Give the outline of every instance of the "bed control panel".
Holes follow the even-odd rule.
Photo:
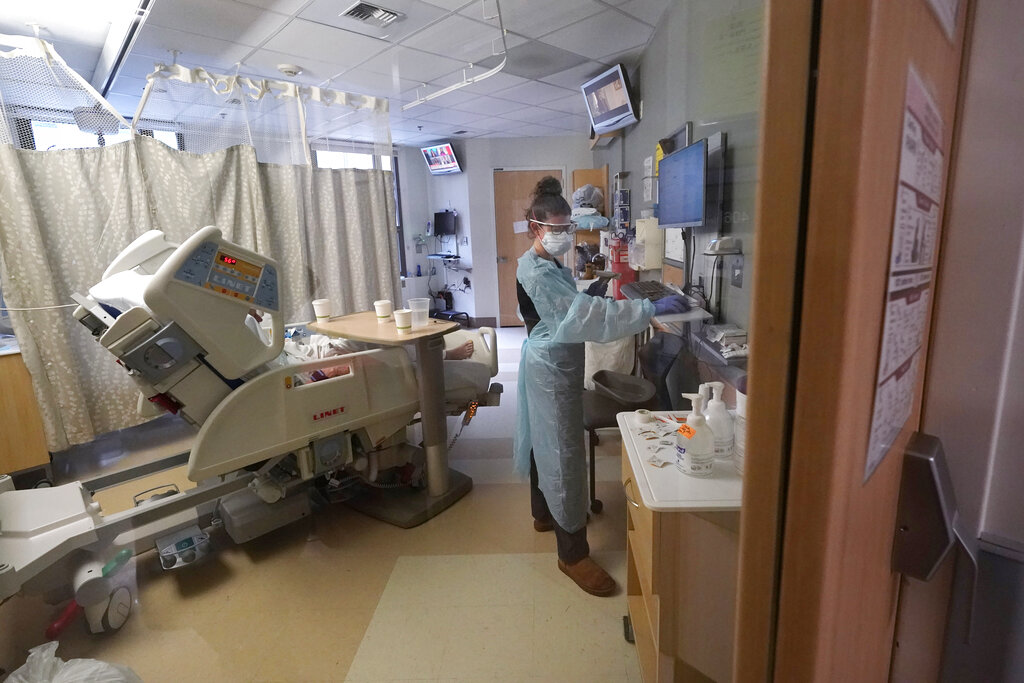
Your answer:
[[[255,262],[227,251],[214,241],[206,241],[196,248],[175,274],[175,279],[215,292],[224,296],[242,301],[264,310],[277,311],[279,307],[278,284],[276,270],[271,264]]]

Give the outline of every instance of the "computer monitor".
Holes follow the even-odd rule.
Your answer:
[[[659,164],[658,173],[658,212],[659,228],[690,228],[703,226],[705,221],[705,207],[707,152],[707,140],[701,139],[684,148],[664,157]]]
[[[456,213],[449,211],[439,212],[434,214],[434,218],[433,231],[435,236],[443,236],[456,234]]]

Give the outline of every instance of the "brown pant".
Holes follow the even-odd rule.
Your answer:
[[[542,522],[551,522],[556,537],[557,553],[560,560],[567,564],[574,564],[589,555],[589,545],[587,540],[586,525],[575,532],[570,533],[562,528],[553,518],[543,494],[538,485],[538,474],[532,449],[530,459],[530,477],[531,511],[535,520]]]

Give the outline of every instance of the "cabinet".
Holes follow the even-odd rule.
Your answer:
[[[0,356],[0,473],[10,473],[49,463],[49,454],[47,450],[42,421],[38,410],[38,406],[32,387],[31,378],[18,352]]]
[[[720,496],[729,486],[739,493],[739,478],[728,474],[729,465],[722,465],[719,481],[690,479],[671,466],[659,469],[647,465],[638,455],[644,451],[632,437],[622,414],[618,417],[623,434],[622,481],[627,501],[627,602],[642,674],[645,683],[731,681],[736,601],[739,524],[739,502]],[[686,491],[706,483],[711,490],[708,496],[699,493],[695,499]],[[658,494],[676,490],[682,496],[668,505]],[[660,510],[654,510],[648,504],[653,496]],[[659,480],[652,489],[649,485],[654,478]]]

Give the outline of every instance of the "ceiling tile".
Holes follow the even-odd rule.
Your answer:
[[[506,29],[533,38],[550,33],[586,17],[599,13],[608,7],[591,0],[517,0],[502,0],[501,5],[503,23]],[[481,3],[474,3],[459,12],[465,16],[476,19],[482,19]],[[490,1],[482,3],[489,15],[494,13],[494,3]]]
[[[589,61],[575,67],[556,73],[550,74],[539,79],[545,82],[558,86],[575,90],[593,77],[607,70],[608,66],[596,61]]]
[[[389,45],[383,41],[331,27],[295,18],[281,31],[263,45],[265,49],[295,55],[303,59],[311,59],[336,65],[335,73],[339,73],[386,49]]]
[[[629,0],[625,2],[615,3],[619,9],[626,12],[636,18],[656,27],[670,3],[670,0]]]
[[[427,53],[409,48],[398,46],[376,56],[360,66],[361,70],[388,74],[397,73],[398,77],[421,82],[433,82],[445,74],[449,74],[463,66],[461,62],[444,57]]]
[[[473,125],[478,128],[494,131],[503,131],[518,127],[519,122],[507,118],[493,117],[489,117],[474,121]]]
[[[489,58],[502,51],[501,36],[497,26],[471,20],[460,15],[452,15],[419,32],[403,41],[403,45],[433,53],[454,58],[466,63],[477,63]],[[509,49],[528,40],[516,35],[506,35],[506,42]]]
[[[393,97],[416,86],[416,82],[396,77],[389,74],[379,74],[356,68],[348,71],[342,75],[334,78],[331,82],[330,87],[344,91],[381,96]]]
[[[155,2],[145,24],[178,30],[255,47],[260,45],[289,20],[288,16],[230,0],[174,0],[170,2]]]
[[[530,106],[509,114],[507,118],[523,123],[544,123],[553,118],[565,116],[565,112],[558,112],[538,106]]]
[[[582,56],[539,41],[532,40],[508,49],[506,64],[502,72],[530,79],[534,79],[571,68],[587,61],[587,58]],[[489,68],[495,66],[500,62],[501,58],[496,55],[480,61],[481,65]]]
[[[630,18],[615,10],[610,9],[602,13],[580,21],[558,32],[541,39],[563,49],[583,55],[592,59],[646,45],[653,32],[652,27]]]
[[[527,105],[517,103],[486,96],[482,96],[461,104],[457,106],[461,110],[492,116],[501,116],[525,108]]]
[[[155,70],[156,60],[152,58],[138,55],[133,53],[124,60],[118,74],[121,76],[125,76],[137,78],[144,78]]]
[[[287,15],[292,15],[308,3],[308,0],[243,0],[245,4],[256,6],[268,10]]]
[[[195,34],[146,24],[143,27],[131,54],[138,56],[145,56],[166,64],[171,63],[173,59],[172,50],[179,50],[178,62],[193,67],[200,66],[216,70],[224,70],[236,64],[247,56],[251,48],[239,44],[202,36]]]
[[[560,100],[571,94],[568,90],[536,81],[530,81],[499,92],[496,97],[526,104],[541,105],[553,101]]]
[[[417,111],[421,115],[427,112],[439,111],[442,108],[427,103],[419,105],[403,112],[401,109],[401,101],[393,101],[391,104],[391,113],[393,117],[398,117],[410,121],[417,115]]]
[[[334,64],[296,55],[288,54],[266,49],[258,49],[246,59],[240,71],[248,75],[271,79],[295,82],[310,85],[320,85],[324,83],[341,70]],[[277,67],[281,63],[294,64],[302,66],[302,73],[294,77],[283,74]]]
[[[110,92],[137,97],[141,97],[147,84],[146,80],[132,77],[120,76],[120,74]]]
[[[424,0],[424,1],[447,10],[452,11],[457,10],[470,5],[479,4],[479,0]]]
[[[109,95],[105,98],[121,115],[127,118],[133,117],[139,101],[139,97],[124,95],[114,93]]]
[[[638,65],[642,58],[645,46],[637,46],[635,48],[622,52],[612,54],[602,57],[600,61],[608,65],[621,64],[629,69]]]
[[[587,111],[584,98],[581,92],[580,93],[571,95],[565,98],[544,103],[544,107],[570,113],[587,116]]]
[[[453,109],[441,109],[440,111],[429,113],[418,117],[416,121],[425,121],[433,123],[444,123],[460,125],[471,123],[482,118],[483,115],[470,112],[466,112]]]
[[[570,136],[567,130],[537,124],[529,124],[512,129],[515,134],[531,137],[537,137]]]
[[[311,4],[300,12],[298,16],[322,24],[335,27],[374,38],[384,39],[393,44],[418,31],[446,14],[445,10],[431,4],[417,0],[385,0],[374,3],[382,7],[399,12],[405,16],[382,28],[375,25],[339,15],[355,3],[335,0],[314,0]]]

